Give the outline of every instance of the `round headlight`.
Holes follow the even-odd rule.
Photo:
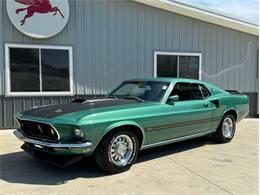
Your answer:
[[[85,135],[83,135],[83,131],[80,129],[76,129],[75,128],[74,133],[77,138],[81,138]]]

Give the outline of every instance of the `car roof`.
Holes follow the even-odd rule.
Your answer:
[[[223,93],[229,93],[225,91],[225,90],[218,87],[209,83],[199,80],[183,78],[179,78],[161,77],[153,77],[149,78],[137,79],[132,79],[124,81],[124,82],[135,81],[155,81],[168,82],[173,84],[174,85],[178,82],[194,83],[206,85],[207,89],[211,91],[211,93],[215,95]]]
[[[216,86],[206,82],[199,80],[183,78],[178,78],[162,77],[150,77],[152,78],[135,79],[131,79],[124,82],[131,81],[154,81],[169,82],[173,84],[174,85],[178,82],[182,82],[193,83],[202,84],[206,86],[210,91],[213,91],[214,88],[214,90],[213,94],[216,95],[222,93],[227,93],[226,91]]]
[[[169,82],[173,83],[180,82],[198,83],[205,83],[202,81],[193,79],[179,78],[162,77],[161,77],[151,77],[153,78],[149,78],[135,79],[131,79],[126,81],[156,81]]]

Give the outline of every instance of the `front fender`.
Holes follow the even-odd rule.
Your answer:
[[[145,139],[145,135],[144,130],[139,124],[134,121],[126,120],[128,121],[119,121],[111,124],[104,130],[102,135],[97,143],[95,144],[94,149],[97,147],[100,142],[104,137],[104,136],[112,130],[119,127],[124,126],[134,126],[141,130],[142,132],[143,138],[143,142],[142,140],[141,147],[143,144]]]

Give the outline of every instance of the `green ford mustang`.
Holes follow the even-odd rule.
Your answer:
[[[106,97],[93,99],[77,99],[72,102],[66,104],[45,106],[24,111],[15,115],[15,118],[19,125],[19,127],[14,133],[19,139],[25,142],[22,147],[27,152],[39,158],[51,160],[55,157],[61,159],[68,156],[72,159],[79,159],[85,156],[93,155],[98,165],[103,169],[112,173],[118,173],[129,169],[136,160],[138,155],[139,150],[150,148],[197,137],[212,134],[216,141],[225,143],[230,141],[233,137],[235,132],[236,123],[246,116],[249,112],[248,97],[235,91],[226,91],[215,86],[198,80],[171,78],[153,78],[151,79],[141,79],[124,81]]]

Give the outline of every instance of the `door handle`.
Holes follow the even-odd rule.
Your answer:
[[[210,105],[208,103],[204,103],[203,105],[204,107],[208,107]]]

